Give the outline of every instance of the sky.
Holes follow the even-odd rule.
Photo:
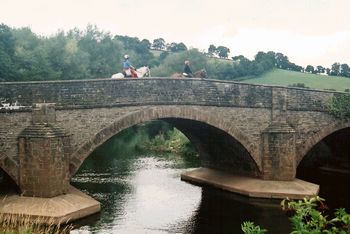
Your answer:
[[[48,36],[54,35],[58,30],[67,31],[74,28],[85,30],[88,24],[96,25],[99,29],[114,35],[124,35],[146,39],[153,43],[153,39],[162,38],[168,43],[174,42],[178,43],[183,42],[188,48],[197,48],[202,51],[207,51],[210,45],[229,47],[231,52],[229,56],[244,55],[252,60],[258,51],[271,51],[280,52],[288,56],[290,61],[303,66],[310,64],[314,66],[321,65],[329,68],[335,62],[350,64],[350,0],[29,0],[0,0],[0,22],[14,28],[29,27],[37,34]]]

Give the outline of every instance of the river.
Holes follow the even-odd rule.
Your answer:
[[[200,163],[198,157],[181,156],[173,153],[162,154],[148,153],[138,150],[141,142],[147,142],[150,133],[154,138],[159,132],[165,132],[170,128],[156,122],[143,126],[135,126],[117,135],[93,152],[85,161],[78,172],[72,179],[72,185],[101,202],[101,212],[73,223],[75,227],[71,234],[102,233],[141,234],[146,233],[179,233],[220,234],[241,233],[241,223],[250,220],[268,230],[269,234],[279,234],[290,233],[291,227],[288,218],[280,208],[278,200],[253,199],[209,187],[194,185],[180,180],[181,172],[199,167]],[[347,185],[350,178],[350,173],[340,173],[322,169],[312,168],[298,169],[297,177],[321,185],[320,194],[326,201],[330,208],[345,207],[349,213],[350,207],[350,189]]]
[[[242,233],[240,226],[243,221],[252,220],[257,224],[268,229],[270,233],[289,233],[290,229],[289,221],[279,207],[279,202],[257,199],[250,199],[213,188],[196,186],[180,180],[180,173],[197,166],[199,162],[186,160],[176,154],[156,155],[126,155],[122,156],[93,154],[88,158],[79,172],[72,180],[73,185],[101,202],[102,209],[100,214],[94,215],[75,223],[78,227],[71,233],[130,233],[134,234],[145,233]]]

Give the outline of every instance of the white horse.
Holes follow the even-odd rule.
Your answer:
[[[137,74],[137,78],[150,77],[150,70],[148,66],[145,66],[141,67],[135,70]],[[122,73],[116,73],[111,76],[112,79],[118,79],[125,78],[124,74]]]

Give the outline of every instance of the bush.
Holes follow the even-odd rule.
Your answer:
[[[243,222],[243,225],[242,223],[241,227],[244,233],[249,234],[263,234],[267,232],[267,230],[265,229],[261,229],[260,226],[256,225],[253,222],[249,221],[245,221],[247,222]]]
[[[292,87],[303,88],[309,88],[307,85],[306,87],[304,83],[293,83],[295,84],[288,85],[288,87]]]
[[[292,230],[291,234],[323,233],[334,234],[343,234],[350,233],[350,214],[346,213],[345,208],[340,208],[336,210],[332,216],[327,215],[328,209],[324,202],[324,199],[318,196],[310,198],[304,198],[303,200],[291,201],[288,199],[284,199],[281,203],[282,208],[290,218],[292,225]],[[244,222],[242,225],[242,229],[244,233],[249,234],[265,233],[265,230],[257,226],[250,222]]]
[[[328,106],[328,111],[334,116],[341,119],[350,118],[350,93],[346,93],[348,94],[343,94],[334,96]]]

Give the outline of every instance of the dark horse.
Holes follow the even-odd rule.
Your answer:
[[[196,78],[205,78],[209,77],[207,75],[207,73],[205,69],[201,69],[193,73],[193,77]],[[189,78],[185,76],[184,77],[183,73],[175,73],[170,76],[173,78]]]

